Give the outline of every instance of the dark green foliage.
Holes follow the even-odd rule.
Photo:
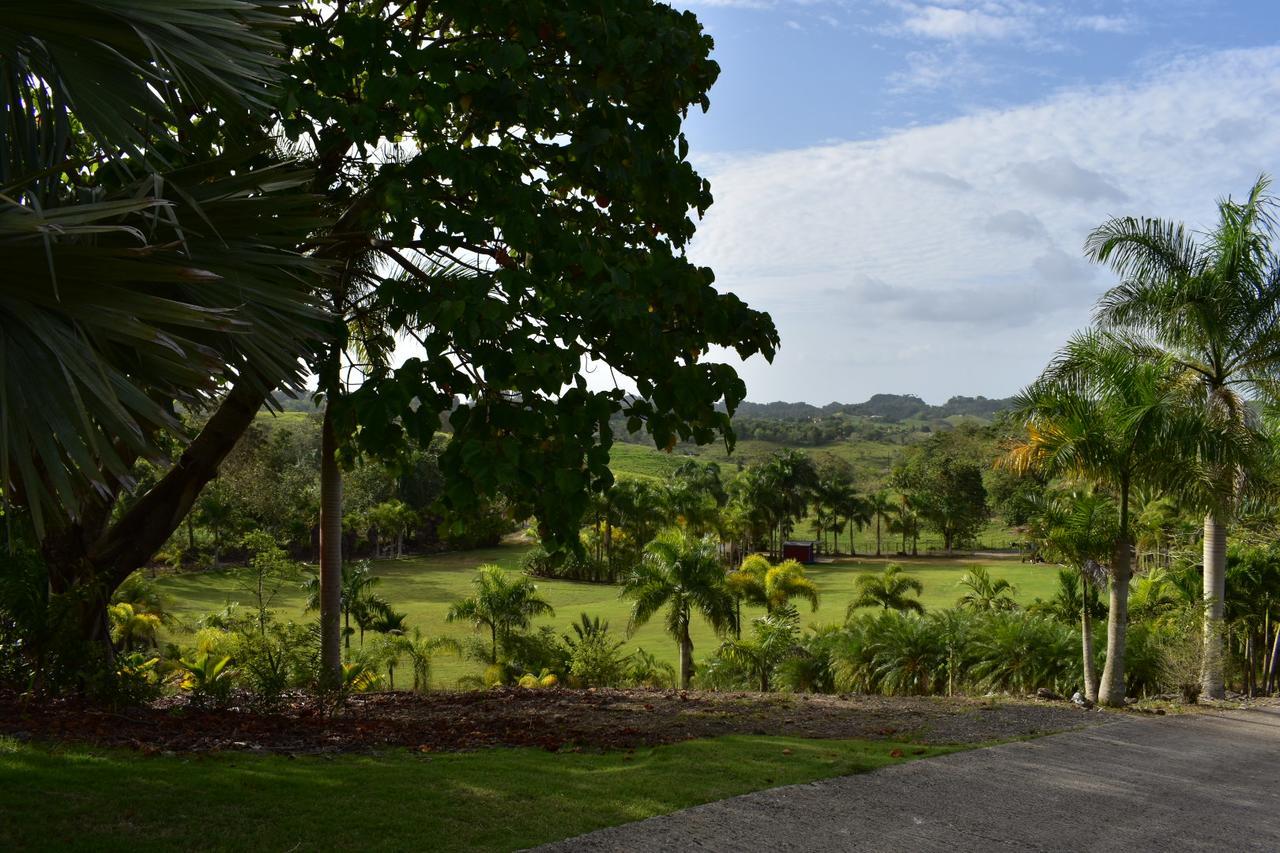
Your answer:
[[[520,570],[533,577],[596,583],[617,583],[623,574],[620,561],[611,567],[608,563],[598,561],[588,554],[580,555],[562,552],[553,554],[548,552],[540,546],[535,546],[523,555],[520,561]]]
[[[714,275],[685,258],[695,221],[711,203],[710,187],[691,167],[681,123],[689,107],[707,107],[706,92],[718,74],[708,38],[693,15],[645,0],[613,2],[607,15],[581,3],[449,0],[419,7],[408,21],[391,4],[354,2],[318,11],[287,35],[295,51],[286,86],[286,129],[314,145],[318,165],[333,176],[328,195],[346,210],[359,239],[336,232],[334,250],[370,269],[392,265],[395,277],[364,276],[372,294],[367,314],[420,340],[424,353],[394,368],[376,357],[358,388],[329,400],[347,454],[395,455],[411,440],[426,444],[447,415],[453,438],[441,457],[447,504],[464,513],[500,490],[518,516],[536,515],[544,542],[577,547],[577,528],[594,492],[609,486],[610,418],[621,414],[632,432],[646,430],[657,446],[732,438],[728,414],[746,394],[733,368],[703,359],[712,344],[771,358],[779,341],[769,318],[713,287]],[[633,379],[639,394],[589,389],[581,368],[586,357]],[[323,388],[338,388],[341,365],[334,359],[321,366]],[[393,162],[373,147],[381,140],[404,141]]]

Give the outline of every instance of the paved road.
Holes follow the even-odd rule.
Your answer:
[[[1160,717],[1120,717],[1096,728],[910,763],[865,774],[758,792],[583,836],[540,849],[551,851],[811,851],[858,850],[881,851],[1025,850],[1280,851],[1280,709]]]

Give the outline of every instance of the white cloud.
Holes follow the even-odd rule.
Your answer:
[[[983,3],[981,7],[969,8],[947,7],[935,5],[919,6],[910,6],[901,25],[903,29],[913,34],[939,40],[998,39],[1029,36],[1034,28],[1031,15],[1004,8],[999,4]]]
[[[956,393],[1009,394],[1031,379],[1071,331],[1087,323],[1094,298],[1112,279],[1080,258],[1085,235],[1112,214],[1152,214],[1182,219],[1194,228],[1211,225],[1218,196],[1246,191],[1259,171],[1274,171],[1280,163],[1280,114],[1270,108],[1280,96],[1280,48],[1189,57],[1129,84],[1068,90],[1041,102],[1010,109],[979,112],[938,125],[909,129],[878,139],[760,155],[717,158],[709,171],[716,199],[694,245],[694,259],[716,270],[718,284],[775,315],[784,346],[774,367],[749,362],[744,371],[752,399],[857,400],[877,391],[912,391],[933,399]]]

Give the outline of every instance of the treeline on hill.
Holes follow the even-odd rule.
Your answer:
[[[801,402],[742,403],[736,408],[732,422],[738,439],[763,441],[791,446],[818,447],[844,440],[859,440],[903,444],[911,442],[917,434],[948,429],[965,420],[991,421],[1011,407],[1011,399],[955,396],[942,405],[934,406],[913,395],[878,394],[859,404],[831,403],[821,407]],[[633,436],[626,430],[624,421],[619,418],[614,421],[615,440],[626,442],[642,441],[643,437]]]
[[[874,530],[875,553],[919,554],[921,536],[930,533],[945,551],[975,546],[979,532],[995,516],[1009,526],[1026,523],[1028,502],[1044,487],[1042,478],[993,467],[1004,430],[1001,426],[965,424],[948,432],[936,433],[908,448],[891,473],[888,487],[871,489],[858,482],[850,463],[829,455],[817,457],[796,449],[782,449],[760,461],[728,473],[715,463],[691,458],[678,465],[667,480],[622,476],[611,490],[595,496],[582,535],[582,553],[554,555],[539,548],[527,554],[523,568],[532,575],[574,580],[617,582],[639,563],[644,547],[666,527],[675,527],[695,536],[714,538],[730,566],[756,551],[780,555],[783,542],[793,537],[812,538],[824,554],[856,553],[854,531]]]

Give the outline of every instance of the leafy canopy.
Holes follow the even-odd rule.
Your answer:
[[[544,542],[571,545],[592,491],[609,487],[610,416],[621,412],[632,431],[647,430],[659,446],[731,438],[729,415],[746,391],[733,368],[703,358],[713,344],[771,358],[779,342],[770,318],[713,287],[714,276],[685,257],[695,221],[711,203],[710,187],[691,167],[681,123],[691,105],[704,108],[719,67],[709,59],[711,43],[692,14],[646,0],[584,4],[562,0],[441,0],[429,4],[370,1],[314,5],[287,37],[294,52],[285,99],[285,127],[313,153],[328,196],[343,211],[325,251],[359,261],[370,292],[368,311],[421,345],[422,354],[397,366],[372,358],[362,384],[331,403],[348,454],[388,452],[410,439],[429,441],[447,411],[454,438],[440,460],[448,481],[446,501],[461,510],[500,488],[521,515],[536,514]],[[320,377],[325,388],[340,385],[332,374]]]

